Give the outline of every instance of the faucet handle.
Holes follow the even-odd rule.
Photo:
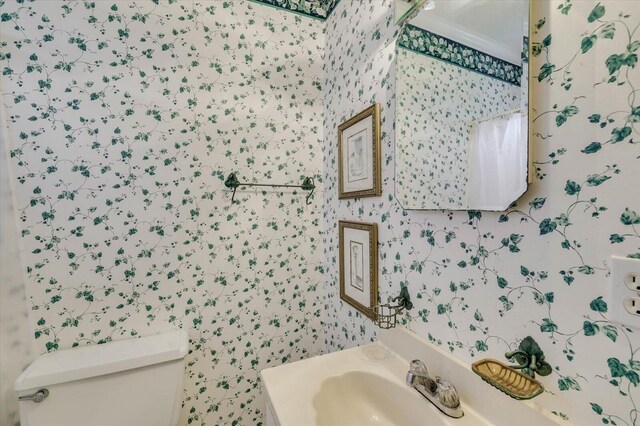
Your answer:
[[[410,365],[409,370],[413,375],[425,377],[428,376],[428,371],[426,365],[421,361],[416,359],[416,360],[411,361]]]
[[[407,371],[406,381],[407,385],[412,386],[416,383],[425,384],[423,383],[429,382],[429,387],[433,393],[436,386],[432,379],[429,377],[427,368],[425,364],[419,360],[415,360],[411,361],[408,373]]]
[[[459,406],[460,402],[458,393],[454,385],[453,385],[448,381],[436,376],[436,381],[438,388],[438,396],[441,403],[445,406],[449,408],[455,408]]]

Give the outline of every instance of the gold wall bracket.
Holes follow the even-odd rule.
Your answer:
[[[395,305],[391,304],[387,304],[377,305],[373,307],[373,318],[376,325],[383,329],[389,329],[394,328],[397,324],[397,316],[402,313],[405,309],[409,310],[413,308],[413,303],[412,303],[406,285],[401,290],[400,295],[393,298],[392,301],[396,303]]]

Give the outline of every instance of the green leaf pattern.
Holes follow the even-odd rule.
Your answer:
[[[338,273],[336,220],[350,218],[379,223],[380,301],[387,302],[407,285],[417,307],[401,319],[406,326],[469,363],[481,357],[501,358],[506,350],[513,350],[526,334],[535,337],[555,370],[552,376],[541,379],[550,393],[571,393],[537,402],[572,424],[636,424],[637,377],[631,365],[637,365],[640,340],[637,333],[610,320],[608,255],[617,254],[640,258],[638,180],[640,106],[637,94],[640,77],[630,58],[611,76],[605,60],[613,54],[635,53],[640,13],[638,1],[534,1],[531,68],[533,76],[532,132],[534,181],[528,192],[507,212],[404,211],[396,197],[393,164],[398,153],[394,149],[396,103],[394,43],[399,29],[393,25],[392,2],[341,2],[329,19],[326,37],[325,132],[325,205],[329,207],[324,221],[328,295],[327,341],[334,350],[374,340],[377,329],[340,300],[337,291]],[[338,124],[374,101],[382,105],[383,197],[358,200],[337,200],[337,160],[334,147]],[[623,376],[613,378],[608,359],[614,358],[627,367]],[[436,82],[435,68],[425,68],[425,73]],[[401,43],[419,45],[421,40],[408,38]],[[416,98],[417,116],[422,106]],[[425,103],[432,98],[420,95]]]
[[[551,393],[570,392],[570,396],[540,399],[540,405],[575,424],[636,424],[640,340],[633,330],[609,321],[608,252],[640,258],[638,179],[640,106],[637,94],[640,3],[554,0],[534,8],[531,69],[533,74],[532,137],[535,180],[529,192],[506,212],[405,212],[394,197],[394,54],[397,36],[392,0],[323,2],[273,0],[273,5],[304,12],[320,5],[329,16],[325,23],[246,1],[154,2],[2,2],[1,7],[0,68],[3,74],[2,101],[9,117],[12,167],[16,181],[31,323],[39,352],[148,334],[179,327],[188,328],[191,340],[183,412],[184,424],[252,425],[262,422],[259,369],[372,341],[376,336],[376,326],[338,298],[337,220],[348,219],[379,223],[379,299],[388,301],[407,285],[416,307],[400,320],[409,328],[467,362],[515,349],[521,338],[531,334],[540,344],[555,373],[542,381]],[[336,126],[375,101],[382,105],[382,198],[337,200]],[[303,194],[262,190],[241,192],[234,206],[222,182],[231,169],[247,180],[299,182],[302,176],[315,176],[318,187],[313,206],[305,206]]]
[[[321,230],[322,158],[322,88],[323,22],[249,1],[199,1],[1,2],[0,69],[5,69],[2,79],[2,102],[10,122],[10,143],[26,269],[32,332],[39,352],[152,334],[182,327],[189,331],[190,341],[181,425],[253,425],[262,422],[259,370],[324,352],[321,286],[323,269]],[[300,183],[303,176],[313,176],[318,186],[313,204],[307,207],[302,190],[239,190],[234,205],[223,182],[230,170],[251,182]]]

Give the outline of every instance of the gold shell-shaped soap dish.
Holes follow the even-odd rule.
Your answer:
[[[541,383],[531,377],[520,372],[513,368],[506,365],[501,362],[494,359],[483,359],[472,364],[472,370],[488,383],[511,397],[520,400],[527,400],[535,397],[542,393],[544,389]]]
[[[551,365],[545,361],[544,353],[539,346],[531,336],[527,336],[521,341],[517,350],[505,353],[507,359],[518,364],[510,367],[494,359],[484,359],[472,364],[472,370],[488,383],[494,387],[515,399],[526,400],[536,397],[544,391],[542,384],[535,378],[536,374],[547,376],[553,372]]]

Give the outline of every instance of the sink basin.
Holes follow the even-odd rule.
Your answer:
[[[265,399],[264,426],[481,426],[513,424],[515,418],[519,426],[558,426],[560,420],[532,402],[517,401],[490,386],[470,370],[470,366],[459,361],[446,352],[407,330],[399,327],[392,330],[378,332],[379,340],[373,343],[263,370],[261,376]],[[458,390],[464,416],[458,419],[448,417],[417,391],[404,382],[412,359],[422,359],[433,377],[440,376],[451,382]]]
[[[323,381],[319,391],[313,399],[313,404],[316,414],[316,426],[393,426],[397,425],[410,426],[442,426],[446,425],[437,409],[406,385],[402,386],[375,374],[364,372],[351,372],[328,378]]]

